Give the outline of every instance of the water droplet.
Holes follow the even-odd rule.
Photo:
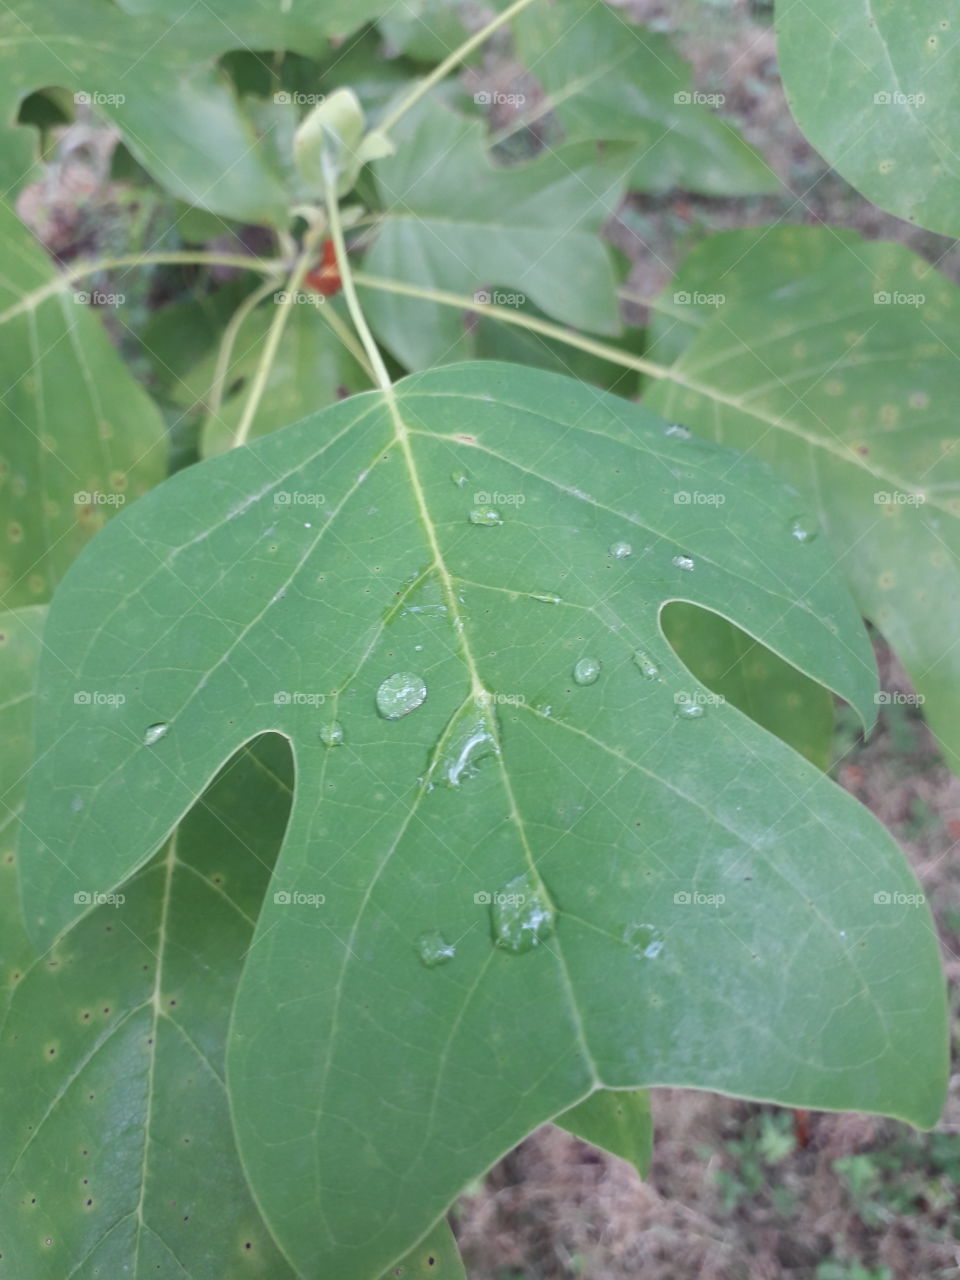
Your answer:
[[[342,745],[345,740],[344,730],[342,724],[338,721],[333,721],[329,724],[320,728],[320,738],[323,744],[327,747],[332,747]]]
[[[85,807],[85,803],[82,797],[77,795],[71,799],[70,806],[70,811],[73,813],[80,813]]]
[[[544,886],[534,872],[526,872],[511,880],[492,896],[491,910],[494,942],[497,947],[516,954],[527,952],[535,948],[552,935],[555,922],[555,911]]]
[[[479,761],[485,757],[499,755],[499,748],[495,712],[488,698],[478,699],[468,702],[455,713],[445,730],[431,760],[427,775],[428,782],[438,775],[451,787],[458,787],[463,780],[475,775]]]
[[[149,746],[154,745],[168,733],[169,727],[167,723],[157,723],[148,727],[145,731],[143,737],[143,744]]]
[[[689,428],[682,424],[674,422],[668,425],[664,432],[666,436],[683,440],[689,440],[692,434]]]
[[[498,526],[504,523],[503,518],[499,511],[492,507],[476,507],[471,510],[468,517],[470,522],[475,525],[486,526]]]
[[[396,720],[420,707],[426,699],[427,693],[426,684],[420,676],[409,672],[398,672],[385,679],[377,690],[376,704],[379,714],[386,720]]]
[[[645,652],[641,650],[636,650],[633,656],[633,659],[635,664],[646,679],[653,680],[659,678],[659,668],[649,655]]]
[[[615,559],[623,559],[632,555],[632,546],[629,542],[623,541],[613,542],[609,548],[609,555]]]
[[[601,663],[598,659],[591,657],[584,657],[577,662],[573,670],[573,678],[578,685],[591,685],[600,677]]]
[[[790,532],[792,537],[802,544],[810,543],[818,536],[818,530],[813,522],[800,517],[794,517],[790,524]]]
[[[694,702],[684,702],[676,704],[675,713],[679,718],[690,720],[702,718],[705,713],[705,708],[702,704]]]
[[[464,488],[468,483],[469,478],[465,472],[459,471],[455,471],[451,474],[451,478],[454,484],[459,488]]]
[[[561,604],[561,599],[558,595],[547,593],[533,593],[531,598],[536,601],[556,605]]]
[[[421,962],[428,968],[436,967],[447,963],[455,957],[456,949],[454,945],[447,942],[439,931],[433,931],[422,934],[418,939],[416,945]]]
[[[693,571],[695,567],[695,562],[691,557],[684,555],[678,555],[672,558],[672,564],[679,569],[686,571]]]
[[[639,958],[656,958],[662,950],[665,942],[665,936],[662,931],[652,924],[640,923],[631,923],[625,929],[623,939],[631,951]]]

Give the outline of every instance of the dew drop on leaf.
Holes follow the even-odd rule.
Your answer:
[[[590,685],[596,682],[599,676],[601,668],[601,663],[598,659],[591,657],[584,657],[577,662],[573,670],[573,678],[578,685]]]
[[[452,473],[451,478],[455,485],[460,488],[464,488],[468,482],[468,477],[466,473],[461,471],[456,471]]]
[[[671,423],[666,428],[664,432],[666,436],[683,440],[689,440],[692,434],[689,428],[680,423]]]
[[[447,942],[443,935],[438,931],[432,931],[423,934],[418,938],[416,948],[421,961],[426,967],[431,968],[446,964],[455,957],[456,949],[454,945]]]
[[[325,747],[332,747],[342,745],[345,739],[344,730],[342,724],[338,721],[333,721],[329,724],[324,726],[320,729],[320,738]]]
[[[623,559],[632,555],[632,547],[630,543],[625,541],[613,542],[609,548],[609,555],[615,559]]]
[[[790,527],[790,533],[794,539],[802,544],[806,544],[811,542],[817,537],[818,531],[814,523],[801,517],[795,517],[791,520]]]
[[[397,672],[383,681],[376,693],[376,704],[378,712],[385,720],[396,720],[413,711],[422,705],[427,695],[427,686],[421,676],[408,672]]]
[[[476,507],[471,510],[468,517],[470,522],[475,525],[484,526],[498,526],[504,523],[502,515],[495,508],[489,507]]]
[[[684,555],[678,555],[672,558],[672,564],[679,569],[686,571],[693,571],[695,567],[695,562],[691,557]]]
[[[699,719],[703,717],[705,713],[705,707],[699,703],[687,702],[677,703],[675,710],[675,714],[681,719],[690,720]]]
[[[459,787],[462,781],[473,776],[481,759],[500,754],[494,711],[488,697],[471,702],[456,712],[444,732],[432,758],[427,777],[431,781],[438,775],[449,787]]]
[[[631,923],[626,927],[623,937],[625,943],[628,947],[639,959],[652,959],[657,957],[663,949],[665,938],[663,932],[654,925],[645,923]]]
[[[653,680],[659,678],[659,668],[647,652],[638,649],[634,654],[633,659],[635,664],[642,675],[649,680]]]
[[[146,729],[143,736],[143,744],[147,746],[152,746],[163,738],[169,732],[169,725],[165,723],[155,723]]]
[[[515,954],[525,953],[535,948],[553,934],[555,921],[555,911],[543,885],[535,873],[525,872],[508,882],[493,897],[491,908],[494,943],[498,947]]]

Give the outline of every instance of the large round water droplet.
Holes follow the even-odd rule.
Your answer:
[[[342,724],[338,721],[333,721],[329,724],[321,727],[320,732],[320,738],[322,743],[327,747],[332,747],[342,745],[345,740],[344,730]]]
[[[792,537],[803,545],[814,541],[819,533],[815,523],[802,517],[794,517],[790,524],[790,532]]]
[[[609,555],[615,559],[623,559],[632,555],[632,546],[629,542],[623,541],[613,542],[609,548]]]
[[[665,938],[664,933],[654,925],[645,923],[631,923],[626,928],[623,935],[625,944],[639,958],[645,958],[652,959],[657,957],[663,949]]]
[[[147,746],[152,746],[163,738],[169,732],[169,725],[165,723],[156,723],[148,727],[145,731],[143,737],[143,744]]]
[[[649,655],[645,652],[641,650],[637,650],[634,654],[633,659],[635,664],[645,679],[653,680],[658,678],[659,674],[659,668]]]
[[[423,934],[417,939],[416,947],[421,961],[426,967],[431,968],[446,964],[456,956],[456,949],[454,945],[447,942],[443,935],[438,931],[432,931]]]
[[[471,524],[482,526],[498,526],[504,523],[503,518],[499,511],[492,507],[475,507],[470,512],[468,518]]]
[[[494,943],[498,947],[514,954],[525,953],[535,948],[552,935],[555,923],[555,911],[544,886],[534,872],[526,872],[514,878],[493,895],[491,906]]]
[[[591,685],[599,678],[601,667],[601,661],[593,657],[584,657],[577,662],[573,670],[573,678],[578,685]]]
[[[693,559],[686,555],[678,555],[672,558],[672,564],[679,569],[686,571],[693,571],[695,567],[695,563]]]
[[[396,720],[418,708],[425,701],[427,694],[426,684],[420,676],[409,672],[398,672],[385,679],[377,690],[376,704],[379,714],[386,720]]]

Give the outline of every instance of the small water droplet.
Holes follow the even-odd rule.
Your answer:
[[[633,656],[633,659],[635,664],[646,679],[653,680],[659,678],[659,668],[649,655],[645,652],[641,650],[636,650]]]
[[[455,471],[451,474],[451,478],[454,484],[459,488],[464,488],[468,483],[469,477],[465,472],[459,471]]]
[[[702,704],[694,702],[683,702],[677,704],[675,708],[675,714],[682,719],[690,720],[702,718],[705,714],[705,708]]]
[[[143,737],[143,745],[152,746],[165,736],[169,730],[168,724],[164,723],[157,723],[148,727],[145,731]]]
[[[431,760],[427,775],[428,782],[438,775],[451,787],[459,787],[461,781],[475,775],[479,761],[485,757],[499,755],[497,728],[493,706],[488,697],[471,700],[456,712],[444,732]]]
[[[494,942],[496,946],[515,954],[525,953],[535,948],[552,935],[555,923],[555,911],[544,886],[534,872],[526,872],[511,880],[492,896],[491,910]]]
[[[813,522],[807,520],[801,517],[795,517],[791,520],[790,527],[791,536],[803,545],[812,542],[818,536],[818,530]]]
[[[632,555],[632,546],[629,542],[623,541],[613,542],[609,548],[609,555],[615,559],[623,559]]]
[[[575,664],[573,671],[573,678],[578,685],[591,685],[600,677],[601,663],[598,659],[591,657],[584,657]]]
[[[668,425],[664,432],[666,436],[683,440],[690,440],[692,433],[689,428],[682,424],[674,422]]]
[[[533,600],[554,605],[560,605],[561,599],[557,594],[543,593],[533,593],[531,597]]]
[[[482,526],[498,526],[504,523],[503,518],[499,511],[492,507],[475,507],[470,512],[468,518],[471,524]]]
[[[421,676],[408,672],[399,672],[392,675],[382,682],[377,691],[376,704],[378,712],[385,720],[397,720],[421,706],[427,697],[427,686]]]
[[[85,807],[85,802],[81,796],[77,795],[72,798],[70,804],[70,811],[73,813],[80,813]]]
[[[652,924],[642,923],[631,923],[625,929],[623,939],[631,951],[639,958],[656,958],[662,950],[665,942],[665,936],[662,931]]]
[[[416,947],[421,961],[426,967],[431,968],[446,964],[456,956],[456,947],[448,942],[439,931],[432,931],[423,934],[417,939]]]
[[[672,558],[672,564],[679,569],[686,571],[693,571],[695,567],[695,562],[691,557],[684,555],[678,555]]]
[[[320,728],[320,738],[323,744],[327,747],[332,747],[342,745],[345,740],[345,736],[343,726],[340,721],[333,721],[329,724]]]

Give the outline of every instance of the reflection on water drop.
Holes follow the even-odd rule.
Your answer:
[[[148,727],[145,731],[143,737],[143,745],[152,746],[165,736],[169,730],[169,725],[165,723],[157,723]]]
[[[398,672],[385,679],[377,690],[376,703],[378,712],[385,720],[397,720],[421,706],[427,697],[427,686],[420,676],[409,672]]]
[[[495,713],[490,699],[488,695],[471,700],[453,714],[435,750],[427,774],[427,780],[431,787],[435,778],[442,778],[449,787],[458,787],[463,780],[473,776],[481,759],[500,754]]]
[[[632,546],[629,542],[623,541],[613,542],[609,548],[609,555],[615,559],[623,559],[632,555]]]
[[[547,593],[532,593],[531,599],[539,602],[557,605],[561,603],[561,599],[558,595]]]
[[[465,472],[459,471],[454,471],[451,476],[452,481],[457,487],[462,488],[466,487],[469,478]]]
[[[601,668],[601,662],[593,657],[584,657],[577,662],[573,670],[573,678],[578,685],[590,685],[596,682],[599,676]]]
[[[496,946],[514,954],[525,953],[537,947],[553,934],[555,922],[555,911],[544,886],[534,872],[526,872],[511,880],[493,895],[491,906],[493,937]]]
[[[676,704],[675,709],[675,713],[680,719],[690,720],[702,718],[705,713],[705,708],[702,704],[694,702],[685,701]]]
[[[471,524],[482,526],[498,526],[504,523],[503,518],[499,511],[492,507],[475,507],[470,512],[468,518]]]
[[[659,675],[659,668],[649,655],[645,652],[641,650],[636,650],[633,656],[634,663],[645,678],[651,680],[657,679]]]
[[[323,744],[327,747],[332,747],[342,745],[345,740],[344,730],[342,724],[338,721],[333,721],[329,724],[320,728],[320,738]]]
[[[814,522],[805,519],[801,517],[795,517],[791,520],[790,527],[790,532],[792,537],[802,544],[810,543],[817,537],[818,531]]]
[[[632,923],[626,926],[623,937],[624,942],[637,958],[655,959],[662,951],[665,941],[665,936],[662,931],[652,924],[642,923]]]
[[[447,942],[439,931],[433,931],[422,934],[417,940],[416,947],[421,961],[426,967],[431,968],[446,964],[455,957],[456,949],[454,945]]]
[[[695,567],[695,562],[691,557],[684,555],[678,555],[672,558],[672,564],[679,569],[686,571],[693,571]]]

